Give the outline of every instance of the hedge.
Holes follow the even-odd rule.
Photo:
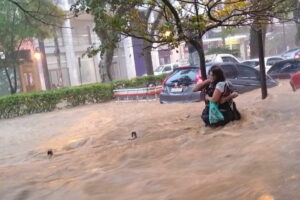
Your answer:
[[[112,83],[115,89],[116,88],[131,88],[146,87],[150,84],[160,85],[165,78],[166,76],[166,74],[162,74],[164,75],[154,76],[147,76],[134,78],[130,80],[121,80],[115,81]]]
[[[63,104],[63,107],[73,107],[90,103],[98,103],[105,102],[109,101],[113,99],[113,90],[121,87],[125,88],[134,87],[145,87],[149,84],[160,84],[166,75],[161,75],[159,76],[148,76],[136,78],[129,80],[121,80],[115,81],[111,83],[98,83],[86,85],[67,88],[63,88],[59,89],[42,92],[29,93],[17,94],[0,98],[0,118],[10,118],[24,115],[29,114],[45,112],[49,112],[54,110],[59,107],[59,104]]]

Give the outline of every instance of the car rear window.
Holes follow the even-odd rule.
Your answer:
[[[183,83],[188,84],[194,83],[194,81],[199,70],[200,69],[190,68],[188,69],[182,69],[174,71],[173,73],[167,81],[166,84],[169,85],[174,85],[175,83],[179,84]]]

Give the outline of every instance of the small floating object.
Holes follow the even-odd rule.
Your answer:
[[[134,130],[131,134],[131,138],[128,140],[133,140],[137,139],[137,134]]]
[[[51,149],[50,148],[47,152],[48,158],[50,159],[53,155],[53,150]]]

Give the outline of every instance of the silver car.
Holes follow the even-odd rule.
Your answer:
[[[289,50],[285,52],[281,55],[282,58],[287,59],[295,59],[300,58],[300,48],[295,48],[290,50]]]

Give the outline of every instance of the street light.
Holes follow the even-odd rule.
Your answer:
[[[5,56],[4,52],[0,52],[0,58],[1,60],[5,60]]]
[[[167,31],[164,33],[164,37],[168,37],[171,36],[172,32],[171,31]]]
[[[37,61],[41,60],[42,55],[41,54],[39,51],[35,51],[34,53],[34,57]]]

